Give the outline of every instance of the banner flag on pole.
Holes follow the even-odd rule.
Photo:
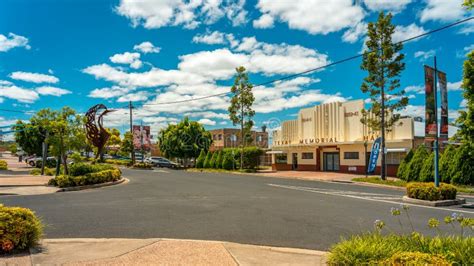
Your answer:
[[[434,83],[434,69],[428,66],[424,66],[425,74],[425,94],[426,98],[425,115],[425,139],[434,139],[436,136],[437,124],[437,119],[435,116],[435,106]]]
[[[447,87],[446,74],[443,72],[437,71],[438,73],[438,78],[441,97],[441,112],[440,131],[440,135],[439,135],[442,140],[447,140],[448,138],[448,112]]]
[[[381,141],[381,137],[378,137],[374,142],[372,146],[369,162],[368,169],[368,171],[366,172],[370,173],[374,172],[375,169],[377,164],[378,156],[380,152]]]

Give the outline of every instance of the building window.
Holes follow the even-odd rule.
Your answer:
[[[287,162],[287,154],[276,154],[275,157],[275,163],[282,163],[286,164]]]
[[[390,152],[386,154],[386,164],[395,165],[399,165],[404,158],[405,158],[406,154],[405,152]]]
[[[213,140],[216,140],[216,134],[213,134]]]
[[[219,134],[218,136],[218,140],[222,140],[222,134]]]
[[[359,159],[359,152],[344,152],[344,159]]]
[[[257,142],[262,142],[263,139],[262,135],[258,135],[257,138]]]
[[[313,153],[311,152],[303,152],[302,155],[302,159],[313,159]]]

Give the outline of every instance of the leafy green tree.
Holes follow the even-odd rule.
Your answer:
[[[456,121],[456,125],[460,128],[459,129],[456,134],[456,137],[460,138],[462,142],[467,143],[474,143],[474,49],[467,56],[467,58],[464,63],[463,70],[463,80],[461,86],[463,90],[463,96],[466,102],[466,110],[459,111],[460,115]]]
[[[203,168],[205,159],[206,157],[206,152],[202,149],[199,156],[196,161],[196,168]]]
[[[229,152],[224,152],[223,155],[222,168],[226,170],[232,170],[234,166],[234,162],[233,161],[234,159],[231,153]]]
[[[105,146],[106,146],[110,154],[111,146],[117,148],[115,147],[120,147],[120,146],[122,143],[122,141],[120,137],[120,132],[118,129],[114,128],[110,128],[106,130],[110,133],[110,136]],[[113,154],[117,155],[117,151],[114,151]]]
[[[38,124],[26,123],[19,120],[13,127],[15,140],[19,147],[21,147],[24,152],[31,155],[33,154],[40,155],[42,154],[42,144],[45,139],[44,129]]]
[[[252,91],[253,85],[249,81],[248,74],[246,73],[246,69],[242,66],[235,69],[237,73],[235,77],[234,84],[231,89],[231,93],[233,94],[230,107],[228,108],[230,120],[232,121],[234,126],[240,123],[241,143],[241,150],[245,147],[249,139],[251,128],[253,127],[254,123],[252,119],[255,114],[255,112],[252,108],[255,98]],[[243,153],[241,153],[240,164],[241,170],[243,166]]]
[[[451,183],[457,184],[468,185],[474,185],[474,144],[467,143],[462,145],[456,149],[456,152],[453,158],[453,163],[451,171],[452,175]]]
[[[159,148],[168,158],[172,157],[181,158],[185,161],[190,158],[197,158],[201,150],[203,149],[207,151],[212,141],[211,134],[207,131],[204,128],[201,124],[195,121],[190,121],[188,117],[186,117],[176,125],[170,125],[159,132],[158,137]]]
[[[221,167],[222,169],[222,159],[223,159],[222,155],[223,151],[221,149],[219,152],[218,150],[218,154],[215,162],[214,168],[220,169]]]
[[[419,179],[419,175],[425,159],[427,158],[429,154],[425,147],[421,144],[416,150],[414,153],[413,157],[410,161],[408,165],[408,170],[406,174],[406,178],[405,180],[409,182],[412,181],[418,181]]]
[[[407,178],[406,176],[408,165],[412,158],[414,154],[413,149],[411,149],[402,161],[399,166],[397,172],[397,177],[401,179],[406,180]]]
[[[17,148],[17,144],[15,143],[11,143],[13,144],[8,145],[8,149],[12,154],[16,154],[18,150]]]
[[[464,0],[463,5],[465,7],[469,10],[472,10],[474,7],[474,0]]]
[[[430,182],[434,181],[434,154],[432,151],[429,156],[428,156],[424,159],[423,164],[420,170],[419,179],[419,181],[426,182]]]
[[[456,153],[456,149],[454,146],[450,145],[446,147],[446,148],[441,155],[439,161],[439,174],[441,178],[441,181],[445,183],[451,183],[451,178],[453,174],[451,165],[455,164],[454,160],[454,156]]]
[[[125,156],[131,156],[131,154],[134,150],[133,145],[133,137],[131,132],[126,132],[124,135],[124,137],[121,142],[120,153]]]
[[[218,152],[217,151],[213,153],[209,164],[210,166],[210,168],[216,168],[216,161]]]
[[[212,153],[213,152],[209,151],[208,152],[205,159],[203,166],[205,168],[211,168],[211,165]]]
[[[397,90],[400,86],[399,76],[406,66],[403,62],[404,54],[400,52],[403,48],[402,43],[393,43],[392,36],[395,31],[395,26],[391,23],[392,15],[381,12],[376,23],[370,22],[368,25],[367,39],[366,44],[368,51],[363,54],[363,60],[361,65],[361,69],[367,71],[368,75],[364,80],[361,86],[362,92],[368,93],[371,100],[371,105],[367,111],[372,114],[365,120],[368,127],[374,130],[381,130],[382,141],[381,146],[383,152],[385,149],[385,131],[390,129],[400,118],[400,114],[395,113],[408,105],[408,98],[404,96],[405,90]],[[385,153],[381,152],[381,164],[382,166],[381,175],[382,180],[386,178],[385,159]],[[366,111],[362,110],[363,115]]]

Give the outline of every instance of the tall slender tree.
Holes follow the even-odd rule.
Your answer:
[[[241,147],[240,158],[240,169],[243,169],[243,150],[247,143],[250,135],[251,128],[253,127],[254,123],[252,119],[256,112],[251,108],[255,100],[252,90],[253,86],[249,81],[248,74],[247,75],[246,70],[243,66],[239,66],[241,67],[236,68],[236,74],[234,84],[231,89],[231,93],[233,94],[230,107],[228,108],[230,120],[232,121],[234,126],[240,123],[240,136],[241,142],[240,149]]]
[[[474,145],[474,49],[468,54],[463,67],[463,80],[461,86],[463,90],[463,95],[466,107],[466,109],[459,111],[460,115],[456,122],[459,129],[456,135],[462,142],[467,143]]]
[[[362,92],[368,93],[371,100],[371,105],[368,110],[370,114],[365,122],[371,130],[381,130],[381,137],[382,141],[381,146],[382,150],[381,155],[381,178],[386,180],[385,157],[385,131],[390,129],[400,118],[400,114],[396,113],[408,104],[408,98],[404,96],[405,90],[397,90],[400,86],[399,76],[406,66],[403,62],[404,54],[400,52],[403,47],[402,43],[393,43],[392,36],[395,31],[395,26],[391,23],[392,15],[381,12],[378,17],[377,22],[368,24],[367,38],[366,45],[368,50],[363,55],[363,60],[361,65],[361,69],[367,71],[368,75],[364,80],[361,86]],[[367,111],[362,110],[363,113]]]

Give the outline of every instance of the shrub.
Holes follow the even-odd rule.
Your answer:
[[[423,200],[427,200],[431,201],[455,199],[457,191],[455,187],[449,184],[441,183],[439,187],[435,187],[433,183],[424,183],[412,182],[407,185],[407,196],[411,198]]]
[[[131,160],[127,160],[111,159],[107,159],[106,158],[105,163],[117,165],[130,166],[131,166]]]
[[[6,161],[4,160],[0,160],[0,170],[8,170],[8,165]]]
[[[214,167],[215,168],[219,169],[222,168],[222,163],[223,159],[222,161],[223,157],[222,158],[223,153],[221,149],[218,153],[218,155],[217,155]]]
[[[234,159],[231,153],[227,152],[224,152],[222,164],[222,168],[226,170],[232,170],[234,166],[234,162],[233,161]]]
[[[79,176],[84,175],[90,173],[99,172],[99,171],[115,169],[115,167],[111,165],[107,164],[92,164],[82,163],[78,163],[76,164],[72,164],[69,168],[69,175],[74,176]]]
[[[434,152],[431,152],[429,156],[424,159],[423,164],[420,171],[419,177],[419,181],[425,182],[429,182],[434,181]]]
[[[209,164],[210,168],[216,168],[216,161],[218,152],[217,151],[213,153]]]
[[[54,176],[55,172],[55,169],[53,169],[45,167],[44,172],[45,175],[48,176]],[[29,173],[31,174],[29,175],[41,175],[41,169],[36,168],[32,169]]]
[[[259,157],[263,154],[263,150],[257,147],[245,147],[243,151],[243,161],[244,167],[242,168],[250,169],[254,169],[258,167]],[[239,148],[227,148],[223,150],[225,151],[223,152],[229,153],[232,157],[232,151],[234,155],[233,158],[235,161],[237,169],[238,168],[240,168],[240,157],[241,149]]]
[[[200,152],[200,154],[196,161],[196,168],[203,168],[205,159],[206,157],[206,153],[203,148]]]
[[[421,145],[415,150],[414,154],[407,167],[407,170],[404,177],[403,176],[404,180],[409,181],[407,182],[414,181],[418,181],[419,179],[419,174],[423,165],[423,163],[425,159],[429,155],[426,149],[423,145]]]
[[[48,182],[49,185],[54,185],[62,188],[66,187],[81,186],[88,185],[97,184],[115,181],[119,180],[121,176],[121,171],[118,169],[110,169],[91,173],[79,176],[73,176],[61,175],[56,177]]]
[[[430,254],[418,252],[401,252],[393,254],[390,259],[386,260],[384,264],[387,265],[401,266],[402,265],[430,265],[445,266],[452,265],[444,257],[437,255]]]
[[[210,164],[212,156],[212,152],[210,151],[209,150],[204,161],[203,168],[209,168],[211,167]]]
[[[19,207],[7,207],[0,204],[0,253],[5,253],[17,250],[23,250],[36,245],[42,236],[43,227],[41,222],[31,210]]]
[[[133,168],[144,169],[152,169],[153,167],[153,165],[149,163],[143,162],[138,162],[140,163],[135,163],[137,164],[133,165]]]
[[[397,177],[401,179],[406,180],[407,167],[412,158],[414,154],[413,149],[411,149],[402,161],[399,166],[397,172]]]
[[[452,183],[456,184],[469,185],[474,185],[474,144],[464,144],[457,148],[453,161],[451,173],[452,174],[451,179]]]
[[[451,165],[454,164],[454,155],[456,154],[456,150],[454,146],[450,145],[444,150],[444,151],[441,155],[439,161],[439,173],[441,180],[441,182],[450,183],[451,183],[451,178],[453,174]]]

